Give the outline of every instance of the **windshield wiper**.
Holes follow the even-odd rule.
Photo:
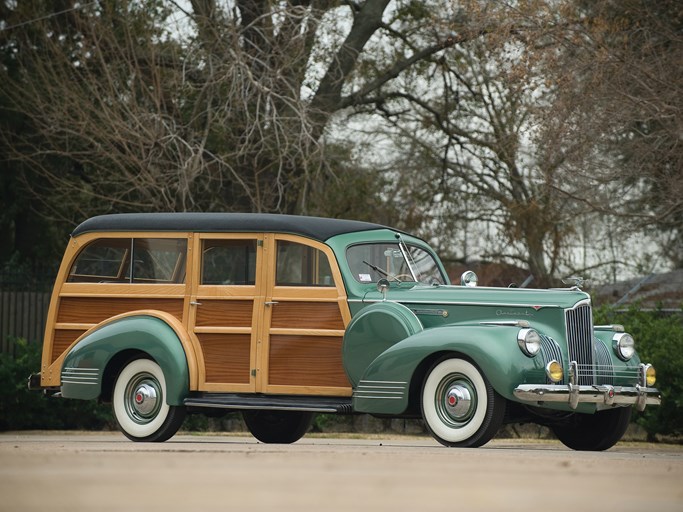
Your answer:
[[[391,274],[385,270],[379,267],[364,260],[363,259],[363,263],[367,265],[372,269],[377,272],[390,279],[392,279],[400,283],[402,282],[399,278]]]

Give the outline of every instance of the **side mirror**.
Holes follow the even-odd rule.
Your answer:
[[[461,285],[468,287],[476,287],[478,283],[478,278],[475,272],[471,271],[465,271],[461,276]]]

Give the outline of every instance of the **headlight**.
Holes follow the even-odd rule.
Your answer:
[[[518,334],[517,338],[518,344],[523,353],[528,356],[531,357],[535,356],[540,350],[541,346],[541,339],[539,334],[533,329],[521,329]]]
[[[630,360],[635,353],[635,342],[633,338],[630,334],[626,333],[616,333],[613,338],[613,347],[616,353],[621,360],[626,361]]]

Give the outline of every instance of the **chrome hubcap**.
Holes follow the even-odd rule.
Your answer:
[[[453,428],[460,428],[469,423],[476,410],[477,404],[477,397],[475,387],[468,378],[461,374],[451,374],[442,380],[437,389],[435,400],[436,412],[443,423]]]
[[[156,389],[148,384],[141,384],[135,392],[134,399],[134,406],[136,411],[142,416],[146,416],[153,412],[156,406],[157,400],[157,396]]]
[[[163,396],[160,385],[154,376],[146,373],[136,375],[132,380],[130,380],[126,388],[125,397],[125,408],[128,415],[135,422],[141,424],[145,424],[155,419],[159,412],[163,403]]]
[[[445,405],[447,413],[452,417],[456,419],[461,418],[465,418],[468,414],[471,408],[472,399],[468,388],[457,384],[449,388],[446,394],[446,403]]]

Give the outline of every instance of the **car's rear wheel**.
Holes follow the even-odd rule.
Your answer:
[[[295,442],[305,435],[311,425],[313,414],[309,412],[297,411],[248,410],[244,410],[242,413],[244,420],[250,432],[255,438],[264,443],[270,443],[287,444]]]
[[[562,424],[553,426],[553,430],[558,439],[566,446],[574,450],[587,451],[602,451],[611,448],[622,438],[629,424],[632,411],[632,407],[619,407],[590,414],[574,414]]]
[[[478,447],[486,443],[496,434],[502,423],[505,413],[506,401],[493,388],[486,378],[475,365],[463,359],[455,358],[446,358],[436,362],[429,371],[424,381],[422,391],[422,411],[424,420],[433,437],[443,445],[453,447]]]
[[[112,400],[113,412],[120,430],[125,436],[134,441],[161,442],[166,441],[176,433],[182,424],[186,413],[185,406],[169,406],[166,402],[166,384],[163,372],[157,363],[149,359],[135,359],[127,364],[118,375],[114,388]]]

